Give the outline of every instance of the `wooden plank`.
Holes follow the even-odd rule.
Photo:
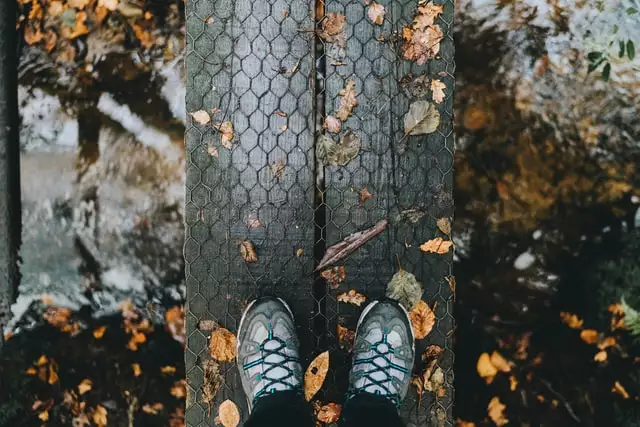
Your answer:
[[[207,336],[196,327],[201,319],[213,319],[235,332],[244,306],[249,299],[266,294],[278,294],[290,302],[297,318],[305,356],[314,343],[309,328],[309,313],[312,308],[314,226],[313,209],[313,160],[314,94],[311,75],[313,71],[313,38],[298,29],[314,27],[310,14],[314,5],[308,0],[271,0],[262,2],[221,0],[194,0],[187,3],[187,111],[222,109],[214,117],[214,121],[231,120],[236,131],[232,150],[220,146],[220,133],[208,126],[190,125],[186,133],[187,158],[185,259],[188,294],[186,367],[189,393],[186,415],[187,425],[213,425],[218,402],[229,397],[239,406],[244,421],[248,414],[235,363],[223,363],[225,386],[219,393],[209,417],[200,392],[203,379],[201,364],[207,357]],[[259,262],[249,264],[241,258],[238,242],[249,239],[255,246]],[[218,148],[219,158],[207,153],[207,144],[214,144]],[[280,177],[271,167],[278,162],[285,163]],[[249,224],[258,220],[261,225],[255,228]]]

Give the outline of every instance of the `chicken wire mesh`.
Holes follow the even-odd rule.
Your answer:
[[[421,253],[419,245],[437,235],[436,220],[452,216],[453,153],[452,96],[454,82],[453,1],[446,1],[437,22],[444,34],[437,57],[423,65],[403,60],[400,50],[403,29],[414,22],[417,0],[380,1],[386,10],[381,24],[373,23],[367,12],[369,5],[361,0],[270,0],[262,2],[223,0],[190,0],[187,4],[187,111],[207,110],[213,122],[202,126],[193,120],[186,131],[187,175],[185,207],[186,239],[184,248],[188,297],[186,365],[188,389],[186,420],[189,426],[213,425],[219,402],[230,398],[238,405],[243,422],[249,416],[234,362],[220,363],[223,385],[210,405],[203,393],[205,383],[203,363],[209,359],[208,332],[201,327],[203,320],[213,320],[235,333],[246,302],[260,295],[278,295],[290,302],[296,318],[304,367],[317,354],[328,349],[331,355],[330,373],[321,392],[315,398],[322,402],[342,402],[351,355],[338,343],[337,325],[354,330],[361,308],[338,302],[337,295],[352,288],[373,300],[384,295],[387,283],[400,266],[424,283],[424,299],[436,312],[436,325],[425,339],[417,341],[415,375],[424,369],[419,356],[428,345],[436,344],[444,349],[438,363],[444,372],[444,386],[434,393],[424,392],[421,398],[413,385],[401,411],[409,426],[452,425],[454,292],[446,278],[451,276],[452,256]],[[403,122],[412,101],[430,98],[416,93],[405,84],[420,76],[439,79],[446,84],[444,101],[436,106],[442,118],[436,132],[421,136],[405,136]],[[344,266],[346,278],[335,290],[317,273],[313,273],[328,246],[385,218],[391,223],[387,229],[337,265]],[[358,155],[344,166],[324,164],[317,150],[321,133],[337,139],[351,131],[362,143]],[[325,119],[339,108],[339,92],[352,80],[358,104],[336,135],[322,128]],[[346,44],[338,46],[317,35],[332,12],[345,16]],[[247,240],[256,248],[257,262],[246,263],[239,247]],[[233,124],[233,139],[229,143],[219,125],[228,121]]]

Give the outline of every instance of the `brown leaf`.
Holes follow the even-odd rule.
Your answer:
[[[199,110],[190,114],[196,123],[203,125],[210,123],[211,119],[211,118],[208,112],[204,110]]]
[[[371,21],[375,24],[380,25],[383,23],[385,14],[386,12],[384,6],[375,2],[372,2],[367,11],[368,16]]]
[[[337,423],[341,415],[342,405],[335,403],[331,402],[320,407],[317,414],[317,420],[324,423],[329,424]]]
[[[425,301],[420,300],[414,308],[408,313],[411,321],[415,337],[415,339],[423,339],[430,333],[435,323],[435,314]]]
[[[440,41],[444,38],[444,34],[439,26],[434,24],[432,16],[421,12],[429,9],[419,7],[417,16],[412,26],[404,26],[402,35],[404,42],[402,49],[403,58],[407,60],[414,61],[419,65],[423,64],[428,60],[435,58],[440,49]]]
[[[576,329],[580,329],[582,326],[584,322],[580,319],[574,314],[569,313],[565,312],[560,312],[560,316],[562,320],[569,328]]]
[[[511,366],[509,362],[499,353],[495,350],[491,355],[490,361],[498,370],[502,372],[507,373],[511,371]]]
[[[308,402],[320,390],[325,380],[329,366],[329,352],[325,351],[317,356],[309,365],[304,376],[304,390],[305,398]]]
[[[162,403],[158,402],[157,403],[151,404],[145,404],[141,407],[142,411],[151,415],[157,415],[164,407]]]
[[[485,379],[488,384],[492,383],[494,379],[498,372],[497,367],[491,362],[491,358],[487,352],[482,353],[478,359],[476,368],[479,376]]]
[[[326,20],[322,21],[321,30],[319,36],[325,39],[330,39],[334,36],[338,35],[343,31],[346,20],[345,19],[345,15],[333,12],[327,14]]]
[[[345,86],[338,94],[340,98],[340,103],[338,109],[336,113],[336,117],[343,122],[347,120],[350,115],[352,114],[353,110],[358,104],[356,97],[355,86],[355,82],[352,80],[348,80]]]
[[[341,129],[341,122],[339,119],[332,115],[328,115],[325,119],[323,124],[323,128],[328,130],[326,131],[333,133],[339,133]]]
[[[435,102],[439,104],[443,102],[445,98],[444,88],[445,89],[446,89],[446,85],[441,81],[437,79],[432,79],[431,83],[432,97]]]
[[[228,399],[221,403],[218,409],[218,414],[217,419],[219,423],[223,425],[223,427],[237,427],[240,422],[240,415],[237,407],[235,403]]]
[[[139,363],[134,363],[131,365],[132,367],[134,377],[137,377],[141,375],[142,373],[142,371]]]
[[[271,171],[274,179],[280,178],[282,175],[284,171],[285,167],[285,163],[283,160],[279,160],[270,165]]]
[[[455,300],[456,290],[456,281],[455,276],[448,276],[444,279],[448,282],[449,286],[450,289],[454,296],[454,300]]]
[[[317,267],[314,271],[318,271],[323,269],[330,265],[342,260],[351,254],[367,242],[381,233],[385,230],[388,224],[387,220],[383,219],[370,228],[350,235],[340,242],[333,245],[326,249],[325,254]]]
[[[263,224],[255,214],[250,214],[248,217],[247,222],[247,226],[250,228],[258,228],[263,226]]]
[[[246,240],[240,243],[241,256],[245,262],[250,263],[254,263],[258,261],[257,255],[255,251],[254,245],[250,241]]]
[[[437,5],[432,2],[428,2],[419,5],[415,19],[413,24],[413,28],[418,29],[423,29],[429,26],[434,25],[435,21],[443,12],[444,8],[442,4]]]
[[[99,427],[106,427],[107,425],[107,411],[103,406],[99,405],[98,405],[93,412],[92,416],[92,420],[94,424],[95,424]]]
[[[619,381],[615,381],[614,385],[612,389],[612,392],[619,394],[625,399],[629,399],[630,397],[629,393],[626,390]]]
[[[615,338],[613,337],[606,337],[597,345],[600,350],[605,350],[605,349],[616,345],[617,343]]]
[[[234,131],[233,125],[231,121],[225,121],[225,122],[214,124],[213,127],[221,133],[221,145],[227,149],[231,149],[233,145]]]
[[[57,17],[63,13],[65,9],[62,1],[56,0],[54,0],[49,3],[49,6],[47,12],[48,15],[53,17]]]
[[[298,257],[302,256],[302,255],[304,252],[305,251],[301,248],[300,248],[296,250],[296,256]]]
[[[593,344],[597,343],[599,336],[599,335],[598,331],[591,329],[586,329],[581,331],[580,336],[583,341],[588,344]]]
[[[429,363],[434,360],[438,359],[443,350],[443,348],[437,345],[431,345],[426,348],[421,357],[421,360],[424,362]]]
[[[89,0],[67,0],[67,5],[70,7],[78,9],[84,9],[87,5],[89,2]]]
[[[507,424],[509,420],[505,418],[504,411],[506,409],[506,405],[502,404],[498,397],[493,397],[489,403],[487,408],[488,414],[491,420],[498,426],[503,426]]]
[[[103,7],[104,7],[110,11],[116,11],[118,7],[119,0],[99,0],[98,2],[98,6]]]
[[[218,361],[232,361],[236,356],[236,338],[234,334],[228,330],[221,327],[212,333],[209,343],[209,350],[212,358]]]
[[[476,427],[474,422],[469,421],[465,421],[461,419],[457,419],[456,423],[456,427]]]
[[[84,379],[78,386],[78,395],[82,395],[92,389],[92,381],[89,379]]]
[[[405,135],[423,135],[433,133],[438,127],[440,123],[440,115],[434,104],[424,100],[420,100],[412,103],[407,113],[404,117],[404,129]]]
[[[93,335],[95,339],[101,339],[106,331],[106,326],[98,326],[100,327],[96,327],[93,332]]]
[[[352,352],[355,338],[355,331],[349,329],[344,327],[338,324],[336,329],[338,342],[340,348],[348,352]]]
[[[340,302],[351,304],[355,305],[359,307],[360,305],[366,301],[366,296],[357,292],[352,289],[347,292],[339,294],[337,297],[337,301]]]
[[[34,45],[42,41],[45,35],[41,32],[39,23],[34,23],[30,22],[25,26],[24,37],[25,42],[29,45]]]
[[[326,164],[333,164],[343,166],[347,165],[352,160],[359,154],[361,145],[361,138],[353,132],[349,130],[342,135],[338,144],[336,144],[333,139],[326,135],[320,135],[316,149],[318,158]]]
[[[439,218],[436,223],[439,230],[446,235],[449,236],[451,235],[451,226],[450,222],[448,218]]]
[[[170,390],[170,394],[174,397],[180,399],[184,398],[186,395],[186,381],[183,379],[178,381],[173,384]]]
[[[211,406],[223,382],[223,377],[221,376],[219,366],[217,362],[213,360],[207,360],[203,362],[203,367],[204,375],[202,389],[202,397],[203,403],[207,404],[210,412]]]
[[[327,282],[331,289],[335,289],[339,287],[340,283],[346,279],[346,275],[344,266],[338,266],[322,271],[321,275]]]
[[[374,197],[365,186],[360,189],[360,202],[363,203],[367,200],[368,200]]]
[[[452,241],[442,239],[440,236],[430,240],[419,246],[422,252],[429,253],[443,254],[448,253],[453,243]]]

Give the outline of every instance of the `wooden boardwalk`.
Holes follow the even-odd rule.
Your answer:
[[[327,348],[331,351],[331,369],[318,400],[342,402],[350,356],[338,347],[336,325],[354,328],[360,309],[336,301],[337,294],[353,288],[372,299],[384,295],[387,283],[398,268],[398,262],[424,284],[424,299],[436,311],[437,325],[427,338],[417,342],[418,355],[431,343],[445,348],[439,363],[446,374],[443,392],[438,398],[426,391],[420,400],[413,387],[401,410],[409,426],[452,425],[453,386],[453,292],[445,278],[451,275],[451,255],[422,254],[418,245],[436,236],[436,219],[452,216],[453,153],[452,102],[454,61],[451,29],[453,2],[447,2],[438,22],[444,33],[438,58],[421,65],[401,59],[398,46],[403,27],[413,22],[418,0],[382,1],[386,14],[381,26],[370,21],[363,0],[327,0],[324,4],[309,0],[266,0],[262,2],[223,0],[190,0],[187,4],[187,111],[209,110],[214,123],[231,121],[235,134],[229,150],[214,126],[191,123],[186,132],[187,161],[185,258],[188,296],[186,368],[189,393],[186,417],[188,426],[213,425],[219,402],[231,398],[240,408],[243,421],[248,416],[234,363],[222,363],[225,382],[209,417],[207,405],[202,402],[203,363],[208,357],[207,332],[199,330],[199,321],[212,318],[235,333],[244,304],[255,296],[273,294],[284,297],[294,308],[305,363]],[[324,117],[337,111],[340,91],[350,79],[355,82],[358,105],[342,126],[361,138],[361,151],[344,166],[322,164],[315,152]],[[445,101],[437,105],[441,118],[437,131],[428,135],[404,137],[403,119],[416,96],[402,84],[408,77],[425,75],[442,80],[447,86]],[[324,279],[312,272],[328,246],[385,218],[391,223],[387,230],[342,262],[347,277],[337,290],[330,289]],[[345,15],[346,44],[341,52],[311,32],[317,22],[331,13]],[[259,261],[249,264],[242,259],[239,242],[252,241]],[[374,196],[362,202],[362,187]]]

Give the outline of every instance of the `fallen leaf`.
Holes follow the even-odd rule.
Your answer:
[[[360,202],[363,203],[367,200],[368,200],[374,197],[373,194],[370,193],[366,187],[362,187],[360,190]]]
[[[404,41],[402,48],[403,59],[414,61],[420,65],[424,64],[427,60],[434,59],[439,52],[440,42],[444,37],[440,27],[434,23],[436,18],[443,12],[443,5],[436,5],[431,2],[421,4],[418,6],[416,15],[412,24],[404,27],[402,33]]]
[[[106,427],[107,425],[107,418],[108,414],[106,409],[102,406],[98,405],[93,412],[92,417],[93,422],[99,427]]]
[[[309,365],[304,376],[304,393],[306,401],[310,401],[321,388],[325,380],[329,366],[329,352],[325,351],[317,356]]]
[[[375,24],[380,25],[383,23],[385,14],[386,12],[384,6],[375,2],[372,2],[367,11],[368,16],[371,21]]]
[[[47,382],[51,385],[55,384],[59,379],[57,372],[57,368],[55,367],[53,363],[50,363],[48,369],[49,371],[48,380]]]
[[[176,382],[171,386],[170,393],[173,397],[180,399],[184,398],[186,395],[186,381],[183,379]]]
[[[448,253],[450,249],[453,244],[453,242],[449,240],[445,240],[440,237],[435,238],[430,240],[419,246],[422,252],[429,253],[443,254]]]
[[[42,421],[45,422],[49,420],[49,415],[48,411],[43,411],[38,414],[38,418]]]
[[[257,216],[258,215],[251,213],[248,217],[247,222],[247,226],[250,228],[258,228],[263,226],[263,224]]]
[[[204,23],[208,25],[214,22],[214,17],[212,14],[204,19]]]
[[[92,381],[89,379],[85,379],[77,385],[78,391],[79,396],[84,394],[92,389]]]
[[[210,123],[211,119],[211,118],[208,112],[204,110],[200,110],[189,114],[193,117],[193,118],[196,123],[203,125]]]
[[[34,45],[40,43],[44,39],[44,35],[41,31],[39,23],[35,23],[29,22],[25,27],[24,34],[24,38],[25,42],[29,45]]]
[[[327,14],[326,19],[322,21],[321,27],[321,31],[319,34],[320,37],[330,42],[335,41],[335,37],[342,33],[346,22],[344,14],[334,13],[336,12],[331,12]]]
[[[434,360],[438,359],[443,350],[443,348],[437,345],[429,345],[422,354],[421,359],[424,362],[429,363],[433,361]]]
[[[137,377],[141,375],[142,373],[142,371],[139,363],[134,363],[131,365],[132,367],[134,377]]]
[[[284,132],[282,133],[286,132],[287,128],[288,130],[288,127],[285,123],[285,125],[282,125],[280,128],[281,132]]]
[[[625,399],[629,399],[630,397],[629,393],[626,390],[619,381],[615,381],[614,385],[612,389],[612,392],[619,394]]]
[[[321,406],[316,416],[317,420],[326,424],[330,424],[337,423],[341,415],[342,405],[336,403],[330,402],[325,405]]]
[[[98,2],[98,6],[104,7],[110,11],[116,11],[118,7],[119,0],[99,0]]]
[[[208,154],[212,156],[212,157],[219,158],[219,152],[216,146],[211,142],[210,141],[207,145],[207,150]]]
[[[362,231],[352,234],[344,239],[340,242],[332,245],[324,251],[325,253],[322,259],[314,271],[318,271],[323,269],[330,265],[342,260],[351,254],[367,242],[381,233],[385,230],[388,224],[388,220],[384,219],[379,221],[372,227]]]
[[[218,409],[218,415],[216,418],[216,422],[223,425],[223,427],[236,427],[240,422],[240,415],[237,407],[235,403],[228,399],[221,403]]]
[[[54,0],[49,3],[48,11],[47,9],[47,14],[53,17],[57,17],[61,15],[64,11],[64,6],[62,1]]]
[[[577,315],[565,312],[560,312],[560,316],[563,322],[570,328],[574,329],[578,329],[582,327],[584,322],[580,319],[577,316]]]
[[[142,407],[142,411],[149,414],[153,415],[157,415],[163,408],[163,404],[159,402],[152,404],[144,404]]]
[[[599,335],[598,331],[591,329],[586,329],[581,331],[580,336],[580,337],[585,343],[590,344],[594,344],[598,341]]]
[[[285,18],[289,16],[289,11],[286,9],[285,8],[282,12],[282,17]]]
[[[345,166],[359,154],[361,143],[360,137],[351,131],[348,131],[342,135],[339,143],[336,144],[330,137],[323,135],[319,137],[317,149],[318,158],[326,164],[334,164],[342,166]]]
[[[492,383],[494,379],[498,372],[497,366],[496,368],[491,361],[491,358],[489,354],[485,352],[486,353],[482,353],[478,359],[476,368],[479,376],[485,379],[486,383],[488,384]]]
[[[210,415],[211,406],[223,382],[223,378],[220,372],[219,366],[217,362],[213,360],[205,360],[203,363],[203,367],[204,375],[202,389],[202,402],[208,405],[208,415]]]
[[[425,301],[420,300],[414,308],[409,313],[410,318],[414,333],[415,339],[423,339],[430,333],[435,323],[435,314]]]
[[[346,275],[344,266],[338,266],[322,271],[321,276],[326,280],[331,289],[335,289],[339,287],[340,283],[346,279]]]
[[[500,371],[506,373],[510,372],[511,370],[511,366],[507,360],[499,353],[495,350],[491,355],[490,360],[493,365]]]
[[[89,0],[67,0],[67,5],[70,7],[77,9],[84,9],[87,5],[89,2]]]
[[[597,345],[600,350],[605,350],[605,349],[616,345],[617,343],[615,338],[613,337],[606,337]]]
[[[246,240],[240,243],[241,256],[245,262],[250,263],[254,263],[258,261],[257,255],[255,251],[254,245],[250,241]]]
[[[355,338],[355,331],[349,329],[342,326],[338,323],[336,330],[338,343],[340,348],[348,352],[352,352]]]
[[[400,269],[392,278],[387,285],[386,296],[391,299],[396,300],[408,310],[412,309],[418,304],[421,299],[423,292],[422,284],[418,281],[414,275],[402,269]]]
[[[450,222],[448,218],[439,218],[436,223],[439,230],[446,235],[449,236],[451,235],[451,226]]]
[[[475,423],[469,421],[465,421],[461,419],[457,419],[456,423],[456,427],[476,427],[475,424]]]
[[[233,145],[234,131],[233,125],[231,121],[227,121],[219,123],[212,126],[221,133],[221,145],[227,149],[231,149]]]
[[[160,370],[162,374],[170,375],[175,373],[176,372],[176,368],[173,366],[168,365],[166,366],[162,366],[160,369]]]
[[[465,109],[463,116],[463,123],[466,128],[472,131],[480,130],[485,127],[488,121],[488,115],[481,109],[474,106],[470,106]]]
[[[340,101],[338,109],[335,116],[342,122],[346,121],[351,114],[352,114],[353,110],[358,104],[356,97],[355,87],[355,82],[352,80],[348,80],[344,88],[339,91],[338,96],[340,97]]]
[[[594,361],[602,363],[606,362],[608,357],[607,352],[603,350],[604,351],[599,351],[594,357]]]
[[[505,418],[504,411],[507,406],[501,403],[499,397],[493,397],[489,403],[487,408],[488,414],[492,421],[498,426],[503,426],[507,424],[509,420]]]
[[[339,133],[342,125],[340,120],[334,116],[332,115],[328,115],[325,119],[323,124],[323,128],[328,130],[328,132],[333,133]]]
[[[137,351],[138,349],[139,344],[146,342],[146,336],[144,333],[140,332],[134,332],[131,337],[127,345],[127,348],[132,351]]]
[[[206,319],[199,321],[198,327],[201,331],[208,332],[212,331],[218,328],[219,327],[218,323],[214,320]]]
[[[75,427],[87,427],[91,425],[91,423],[86,413],[80,413],[78,416],[73,418],[72,421],[72,426]]]
[[[432,97],[435,102],[439,104],[443,102],[445,98],[444,88],[445,89],[446,89],[446,85],[441,81],[437,79],[433,79],[431,82]]]
[[[366,296],[357,292],[352,289],[347,292],[339,294],[336,301],[341,302],[355,305],[359,307],[366,301]]]
[[[107,329],[106,326],[98,326],[100,327],[96,327],[93,332],[93,335],[95,339],[100,339],[103,337],[106,330]]]
[[[35,375],[37,374],[37,370],[33,367],[29,367],[25,372],[26,374],[31,375]]]
[[[416,16],[413,25],[413,27],[417,29],[421,29],[425,28],[434,24],[436,19],[443,13],[444,7],[442,4],[435,4],[432,2],[425,3],[419,4]]]
[[[221,327],[214,331],[211,336],[209,343],[210,356],[217,361],[232,361],[236,356],[236,338],[234,334],[228,330]]]
[[[414,224],[417,224],[419,221],[426,213],[424,210],[415,208],[410,208],[412,209],[407,209],[402,211],[400,216],[404,219],[405,219]]]
[[[438,127],[440,123],[440,115],[434,104],[424,100],[420,100],[411,104],[408,112],[404,117],[404,129],[405,135],[423,135],[433,133]]]
[[[448,276],[444,278],[448,283],[450,289],[454,296],[454,300],[455,302],[456,286],[456,281],[455,276]]]
[[[509,377],[510,387],[510,391],[515,391],[518,385],[518,382],[516,378],[513,375]]]
[[[302,255],[304,252],[305,251],[301,248],[300,248],[296,250],[296,256],[298,257],[302,256]]]
[[[270,165],[271,171],[274,179],[280,178],[282,175],[284,171],[285,167],[285,163],[283,160],[279,160]]]

